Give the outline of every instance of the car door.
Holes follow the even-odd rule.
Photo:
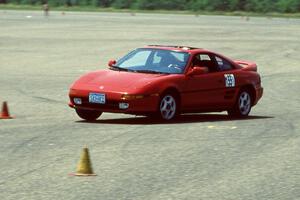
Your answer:
[[[223,107],[224,91],[225,87],[224,80],[224,73],[217,71],[218,67],[215,61],[214,55],[206,53],[201,53],[196,55],[192,60],[192,65],[191,63],[190,69],[196,66],[203,67],[208,67],[208,73],[197,75],[187,75],[186,79],[187,83],[183,96],[182,105],[186,110],[208,110],[215,109],[217,110]]]
[[[235,102],[235,97],[238,91],[237,82],[238,78],[238,74],[237,71],[232,63],[228,60],[218,55],[213,55],[213,60],[214,58],[217,68],[217,73],[224,78],[223,79],[223,89],[221,94],[222,98],[221,99],[220,106],[225,107],[232,107]]]

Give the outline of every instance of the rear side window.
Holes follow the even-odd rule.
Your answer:
[[[219,71],[223,71],[232,70],[233,68],[232,66],[228,61],[217,56],[215,56],[216,62],[217,62]]]

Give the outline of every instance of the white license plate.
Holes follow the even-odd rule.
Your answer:
[[[106,101],[105,94],[97,93],[90,93],[89,96],[89,102],[92,103],[105,104]]]

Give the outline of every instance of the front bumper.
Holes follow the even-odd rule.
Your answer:
[[[105,93],[107,97],[105,104],[90,103],[88,97],[88,91],[87,94],[81,94],[77,92],[76,94],[70,92],[69,97],[70,97],[70,101],[68,105],[72,108],[76,109],[95,110],[101,111],[103,112],[120,113],[135,114],[152,112],[156,112],[159,100],[159,96],[155,95],[150,95],[143,97],[145,98],[130,100],[122,100],[121,98],[121,94],[117,93]],[[120,103],[128,103],[129,107],[126,109],[121,109],[119,106]],[[73,98],[81,98],[81,102],[82,101],[80,105],[75,103]]]

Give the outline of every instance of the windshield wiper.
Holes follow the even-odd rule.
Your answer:
[[[166,72],[162,72],[151,70],[135,70],[135,72],[142,73],[146,73],[159,74],[170,74]]]
[[[114,65],[114,66],[109,67],[112,69],[115,69],[119,71],[128,71],[130,70],[125,68],[119,67]]]

